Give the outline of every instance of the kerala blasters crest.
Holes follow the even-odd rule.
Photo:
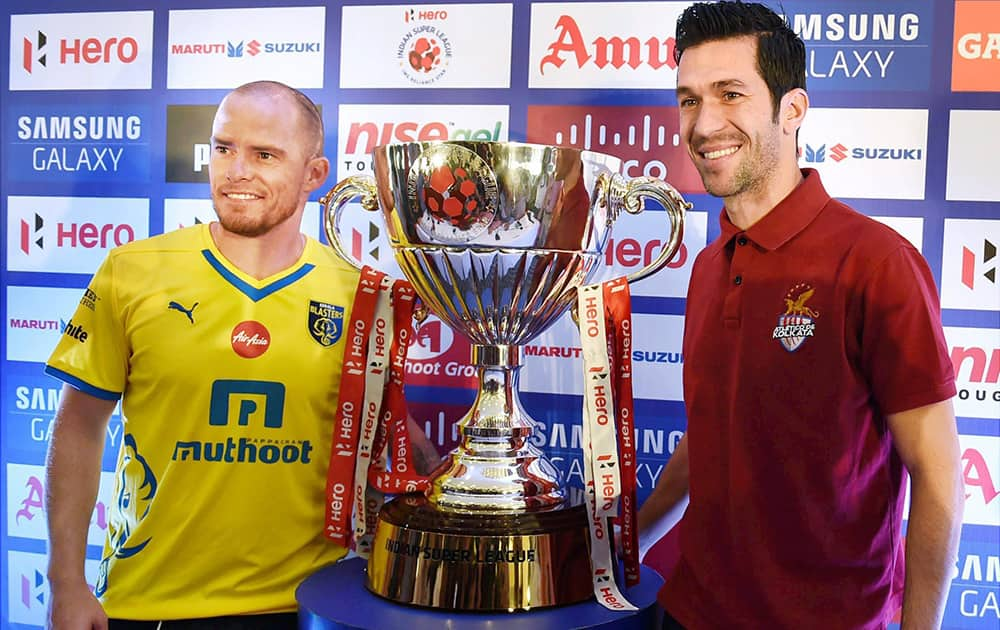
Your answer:
[[[778,317],[778,322],[772,333],[772,338],[777,339],[788,352],[794,352],[803,344],[808,337],[814,336],[816,327],[815,320],[819,317],[819,313],[808,306],[807,302],[813,295],[816,290],[807,284],[798,283],[786,293],[784,300],[786,307],[785,312]]]
[[[339,340],[342,334],[344,315],[344,307],[333,305],[318,301],[310,300],[309,309],[308,326],[310,334],[317,342],[326,347],[331,346]]]

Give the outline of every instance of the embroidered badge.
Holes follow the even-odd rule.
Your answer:
[[[324,347],[332,346],[341,338],[343,327],[344,307],[329,304],[317,301],[310,300],[309,309],[308,326],[311,336]]]
[[[788,352],[794,352],[803,344],[806,338],[814,336],[816,326],[815,321],[820,314],[805,303],[813,296],[815,289],[807,284],[799,283],[792,287],[786,294],[784,299],[786,307],[785,312],[778,317],[778,322],[772,333],[772,338],[777,339]]]

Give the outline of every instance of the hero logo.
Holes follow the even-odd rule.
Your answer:
[[[528,106],[527,141],[586,149],[602,150],[606,147],[608,152],[623,158],[622,174],[631,177],[643,175],[667,180],[682,193],[704,193],[701,179],[680,140],[677,107],[638,107]]]
[[[667,243],[654,238],[643,243],[633,238],[622,238],[617,240],[613,238],[609,239],[605,248],[605,267],[616,266],[627,269],[646,267],[659,255]],[[688,258],[688,250],[685,244],[681,243],[679,248],[673,259],[665,267],[669,269],[678,269],[684,266]]]
[[[559,70],[567,60],[573,61],[580,70],[590,63],[600,69],[610,66],[615,69],[620,69],[626,66],[634,70],[644,65],[657,71],[665,67],[671,69],[677,68],[674,58],[675,42],[673,37],[651,37],[641,42],[638,37],[613,34],[599,35],[590,42],[590,49],[574,17],[567,15],[561,15],[553,28],[557,31],[555,38],[547,47],[547,54],[541,58],[539,72],[544,75],[549,65]]]
[[[996,263],[992,262],[997,255],[997,245],[985,238],[982,247],[983,255],[981,260],[977,261],[976,253],[963,245],[962,250],[961,273],[961,282],[971,290],[975,290],[977,262],[983,265],[991,263],[993,264],[981,274],[991,284],[995,285],[997,281],[996,276]]]
[[[105,249],[126,244],[136,239],[133,227],[128,224],[107,224],[99,225],[91,222],[75,223],[58,222],[56,226],[55,248],[80,248],[89,249],[98,248]],[[34,213],[34,221],[30,222],[23,219],[20,222],[20,250],[27,255],[31,255],[33,251],[45,249],[45,237],[44,233],[45,221],[39,214]]]
[[[817,13],[805,14],[792,14],[788,20],[793,31],[799,34],[804,41],[820,41],[825,43],[821,45],[807,46],[807,77],[820,79],[831,78],[851,79],[860,78],[885,80],[888,75],[889,67],[897,56],[912,48],[927,49],[917,42],[920,35],[920,17],[916,13],[894,14],[890,13],[856,14],[833,13],[825,15]]]
[[[139,53],[139,45],[135,38],[127,36],[102,39],[94,37],[83,39],[78,38],[70,39],[66,38],[59,40],[59,61],[60,65],[85,63],[92,64],[117,62],[128,64],[136,60]],[[43,67],[47,67],[47,54],[35,55],[43,52],[47,42],[47,37],[43,32],[37,31],[36,39],[22,38],[22,67],[30,75],[36,70],[35,63]]]
[[[477,129],[471,127],[465,128],[459,127],[453,122],[436,121],[424,122],[407,121],[399,122],[354,122],[350,125],[344,150],[344,169],[351,173],[371,170],[371,163],[369,159],[361,159],[351,156],[369,156],[376,146],[401,142],[421,142],[455,140],[467,140],[496,141],[505,139],[504,121],[497,120],[490,126]]]

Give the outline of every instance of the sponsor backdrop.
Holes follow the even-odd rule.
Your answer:
[[[678,138],[673,28],[685,2],[551,2],[403,4],[340,3],[216,0],[191,10],[189,1],[6,1],[0,122],[2,305],[0,425],[2,619],[13,628],[41,625],[47,600],[43,464],[60,386],[41,370],[60,333],[86,339],[69,318],[99,260],[114,246],[213,218],[207,183],[208,141],[214,107],[228,89],[250,80],[273,77],[299,87],[321,104],[333,170],[327,189],[342,177],[370,173],[370,149],[387,142],[470,138],[558,144],[612,153],[624,159],[624,174],[666,177],[694,203],[679,256],[668,269],[633,286],[639,499],[647,497],[685,428],[681,383],[684,299],[693,258],[718,232],[719,201],[705,194]],[[996,628],[1000,613],[1000,294],[999,282],[1000,204],[995,148],[1000,142],[1000,0],[783,1],[783,11],[808,44],[808,86],[813,106],[800,136],[802,165],[819,169],[831,193],[895,228],[922,250],[940,288],[946,334],[958,381],[957,409],[967,492],[965,526],[948,601],[946,628]],[[578,333],[566,318],[524,348],[523,401],[541,424],[535,437],[574,485],[581,485],[581,359]],[[442,452],[456,444],[455,422],[473,398],[468,343],[432,317],[420,327],[408,366],[408,395],[412,412]],[[659,251],[667,228],[663,212],[653,209],[616,225],[601,274],[635,271]],[[357,258],[395,272],[380,218],[358,208],[341,225],[345,240]],[[124,419],[116,412],[108,426],[102,487],[88,536],[88,576],[95,573]],[[304,232],[320,235],[320,212],[314,198],[306,214]],[[759,305],[779,316],[783,305]],[[649,562],[662,563],[661,546]]]

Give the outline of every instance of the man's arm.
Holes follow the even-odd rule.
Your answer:
[[[964,488],[961,471],[960,450],[952,402],[948,400],[887,416],[894,445],[910,475],[911,496],[906,543],[904,601],[901,630],[935,629],[940,627],[956,555],[961,526],[964,498]]]
[[[411,446],[413,450],[413,459],[416,472],[422,475],[426,475],[433,471],[440,463],[442,458],[434,445],[427,436],[425,432],[418,426],[415,420],[412,416],[408,415],[407,420],[408,433],[409,433]]]
[[[117,402],[99,399],[64,384],[47,457],[46,482],[46,506],[49,541],[49,556],[48,575],[51,587],[49,627],[56,630],[103,629],[107,627],[107,620],[101,605],[90,591],[84,575],[87,532],[98,494],[103,450],[108,422]]]
[[[678,443],[653,490],[638,512],[639,554],[641,560],[649,550],[680,521],[688,504],[689,476],[687,438],[686,433]]]

